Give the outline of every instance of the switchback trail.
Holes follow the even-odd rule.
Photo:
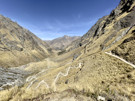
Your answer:
[[[82,68],[82,63],[78,63],[80,64],[76,67],[69,67],[67,68],[65,73],[63,73],[60,71],[56,76],[52,83],[52,87],[54,88],[54,91],[56,91],[56,82],[58,81],[59,77],[64,76],[68,76],[69,72],[71,68],[77,68],[75,69]],[[44,72],[48,70],[46,69],[47,70],[42,70],[42,71],[32,76],[29,76],[26,80],[26,82],[30,82],[30,83],[27,87],[28,90],[34,83],[38,78],[39,75],[43,75]],[[36,89],[40,87],[41,85],[45,85],[48,90],[50,87],[46,81],[45,80],[41,80],[35,88]]]

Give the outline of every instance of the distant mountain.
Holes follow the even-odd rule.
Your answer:
[[[49,55],[49,50],[48,52],[49,46],[47,44],[32,33],[26,29],[22,27],[15,22],[11,21],[10,19],[5,17],[1,15],[0,16],[0,58],[0,66],[7,67],[22,65],[33,61],[38,61],[43,59]]]
[[[53,40],[48,40],[45,42],[49,43],[47,44],[51,46],[50,47],[56,50],[61,50],[65,48],[74,41],[80,38],[80,36],[75,36],[71,37],[71,36],[64,35],[63,37],[60,37]]]

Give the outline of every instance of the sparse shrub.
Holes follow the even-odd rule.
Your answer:
[[[132,76],[133,75],[129,74],[127,76],[128,79],[132,78]]]

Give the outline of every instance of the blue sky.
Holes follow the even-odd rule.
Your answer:
[[[63,36],[63,35],[78,36],[84,35],[96,22],[98,19],[106,15],[110,14],[111,11],[119,4],[120,0],[0,0],[0,14],[4,15],[4,16],[8,17],[22,26],[28,29],[43,40],[47,40],[52,39]]]

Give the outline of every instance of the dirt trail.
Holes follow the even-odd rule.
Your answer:
[[[67,68],[65,73],[63,73],[60,71],[56,76],[51,85],[50,87],[47,82],[45,80],[41,80],[35,88],[36,89],[40,87],[41,85],[45,85],[45,86],[47,89],[51,87],[53,87],[54,91],[56,91],[56,87],[57,89],[56,84],[56,83],[61,76],[68,76],[69,72],[71,68],[77,68],[75,69],[82,68],[82,63],[78,63],[80,64],[76,67],[69,67]],[[31,83],[27,86],[27,90],[28,89],[35,83],[38,78],[39,75],[43,75],[45,71],[49,70],[47,68],[46,70],[42,70],[42,71],[32,76],[29,76],[26,80],[26,82],[30,82]]]
[[[56,91],[56,83],[60,76],[68,76],[69,72],[71,68],[77,68],[75,69],[80,68],[81,68],[82,64],[83,63],[79,63],[79,66],[75,67],[68,67],[66,73],[59,72],[53,82],[52,85],[54,87],[54,91]]]
[[[135,68],[135,65],[127,61],[122,58],[118,57],[118,56],[108,52],[106,52],[104,53],[114,57],[118,59],[131,66],[134,68]]]

